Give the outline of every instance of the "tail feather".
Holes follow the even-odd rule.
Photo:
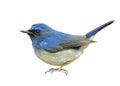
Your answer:
[[[93,30],[89,31],[86,35],[86,38],[89,38],[94,35],[101,30],[107,26],[113,23],[115,21],[113,20],[111,21],[110,21],[98,27]]]

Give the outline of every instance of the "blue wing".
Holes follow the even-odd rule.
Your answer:
[[[82,36],[70,35],[62,33],[52,33],[52,35],[48,36],[42,41],[40,42],[40,46],[44,49],[50,52],[54,53],[63,49],[77,48],[82,46],[81,45],[88,43],[89,43],[89,40],[85,40],[85,36]]]
[[[40,42],[40,46],[44,49],[48,51],[49,51],[53,52],[57,50],[61,50],[63,48],[58,45],[62,42],[60,41],[64,40],[68,35],[69,37],[69,34],[66,34],[61,32],[53,31],[53,32],[46,34],[46,36],[44,40]]]

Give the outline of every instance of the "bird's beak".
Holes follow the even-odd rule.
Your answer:
[[[20,32],[26,33],[29,34],[33,34],[33,33],[27,30],[21,30]]]

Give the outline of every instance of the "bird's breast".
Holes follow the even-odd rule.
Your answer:
[[[35,54],[36,54],[38,58],[51,65],[60,66],[66,65],[77,59],[79,57],[81,57],[79,56],[83,53],[79,50],[72,49],[64,50],[54,53],[51,53],[43,49],[38,49],[40,50],[35,50]]]

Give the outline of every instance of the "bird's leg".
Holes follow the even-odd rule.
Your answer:
[[[59,69],[59,72],[61,72],[65,73],[66,76],[68,73],[69,72],[65,69],[62,69],[63,66],[62,65]]]
[[[61,72],[65,73],[66,76],[68,73],[69,72],[65,69],[62,69],[63,66],[59,67],[61,68],[51,68],[47,71],[44,73],[47,74],[49,72],[51,72],[51,74],[54,72]]]
[[[49,72],[51,72],[51,75],[54,71],[55,72],[59,70],[59,68],[50,68],[49,70],[44,73],[47,74]]]

